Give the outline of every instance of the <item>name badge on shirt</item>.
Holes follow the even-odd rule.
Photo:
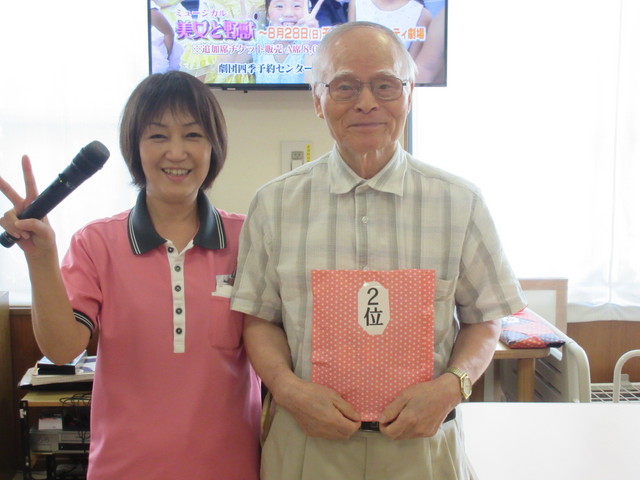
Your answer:
[[[216,291],[212,292],[212,296],[217,296],[225,298],[230,298],[235,278],[235,274],[229,274],[225,275],[216,275]]]

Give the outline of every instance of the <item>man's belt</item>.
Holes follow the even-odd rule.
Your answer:
[[[361,422],[360,431],[371,432],[379,432],[380,430],[379,422],[375,422],[371,421],[365,422]],[[443,423],[445,423],[456,418],[456,409],[449,412]]]

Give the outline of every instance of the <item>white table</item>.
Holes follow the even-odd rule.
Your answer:
[[[640,403],[501,403],[471,402],[459,406],[463,425],[467,456],[477,480],[607,480],[640,479]]]

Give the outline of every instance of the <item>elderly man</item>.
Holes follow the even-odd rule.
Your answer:
[[[467,479],[459,421],[455,416],[455,406],[470,394],[471,383],[477,380],[490,362],[499,334],[499,319],[525,307],[521,291],[505,257],[487,209],[478,190],[466,181],[416,160],[398,145],[410,109],[416,66],[395,33],[375,23],[352,22],[332,29],[320,44],[314,63],[313,94],[317,115],[324,119],[336,143],[332,152],[265,185],[255,194],[242,235],[232,308],[247,314],[244,333],[245,345],[254,366],[273,396],[276,406],[272,424],[263,449],[262,480],[439,479]],[[365,421],[358,410],[333,388],[311,381],[314,325],[312,271],[394,271],[409,269],[436,271],[432,377],[407,386],[386,405],[375,422]]]

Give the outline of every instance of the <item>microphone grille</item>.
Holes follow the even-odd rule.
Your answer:
[[[99,141],[94,140],[81,149],[72,162],[76,167],[84,172],[89,177],[103,167],[110,155],[109,149]]]

